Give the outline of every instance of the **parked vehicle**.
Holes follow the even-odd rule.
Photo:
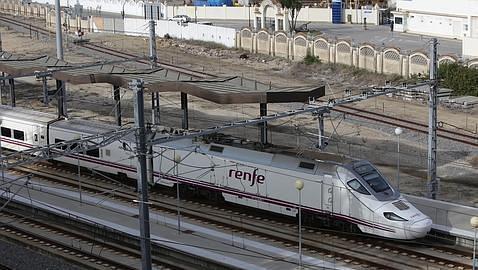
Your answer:
[[[176,15],[169,19],[171,21],[181,22],[184,23],[191,22],[191,18],[189,16],[185,15]]]

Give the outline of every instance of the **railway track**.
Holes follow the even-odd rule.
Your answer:
[[[399,118],[390,116],[375,112],[354,107],[345,105],[337,107],[333,107],[333,111],[346,114],[355,117],[374,121],[389,125],[395,127],[400,127],[426,134],[428,133],[428,125],[414,121]],[[439,126],[444,124],[440,121],[437,130],[437,136],[441,138],[448,139],[453,141],[462,143],[473,146],[478,146],[478,134],[470,132],[467,134],[465,133],[447,129]]]
[[[403,119],[383,114],[346,105],[341,105],[343,106],[333,108],[334,111],[350,115],[354,117],[365,119],[397,127],[397,126],[422,133],[428,133],[428,125],[405,119]],[[478,134],[471,132],[468,134],[444,128],[439,126],[437,130],[437,135],[438,137],[473,146],[478,146]],[[85,43],[80,46],[85,48],[101,53],[123,59],[138,58],[138,55],[113,49],[111,48],[92,43]],[[158,61],[159,66],[177,71],[198,78],[208,78],[215,77],[215,75],[204,72],[189,69],[168,63]],[[1,16],[0,21],[12,24],[29,30],[32,29],[46,35],[52,34],[54,32],[45,28],[32,25],[28,23],[3,16]],[[149,65],[151,61],[144,59],[137,59],[136,62]],[[443,124],[441,121],[438,125]]]
[[[303,233],[303,245],[305,253],[311,256],[318,256],[330,262],[335,262],[359,269],[428,269],[436,267],[432,269],[471,269],[471,251],[456,249],[443,245],[431,245],[426,243],[396,242],[391,243],[384,239],[378,239],[359,235],[349,234],[311,228],[307,228]],[[234,206],[224,205],[220,207],[203,202],[193,201],[187,199],[181,201],[181,216],[191,222],[197,222],[205,226],[211,226],[218,230],[246,236],[259,241],[268,241],[275,245],[279,244],[287,248],[297,246],[297,227],[292,219],[264,216],[253,211],[245,211]],[[112,180],[105,181],[98,178],[82,179],[82,190],[96,194],[107,192],[115,189],[114,198],[123,202],[130,202],[137,197],[131,187],[114,185]],[[46,165],[37,170],[31,166],[21,168],[22,173],[30,173],[73,188],[77,187],[78,183],[75,175],[66,170],[59,172],[53,167]],[[151,192],[151,211],[164,213],[173,216],[177,214],[176,198],[171,194],[155,190]]]
[[[136,59],[135,62],[147,65],[151,64],[150,60],[142,59],[137,59],[142,57],[142,56],[117,50],[99,45],[94,43],[84,43],[79,45],[79,46],[98,52],[119,58],[124,59]],[[185,68],[180,66],[165,62],[157,61],[158,67],[162,67],[182,73],[188,75],[198,78],[211,78],[216,77],[215,75],[203,72]],[[36,31],[44,35],[49,35],[54,34],[54,31],[28,23],[3,16],[0,16],[0,21],[2,21],[26,29]]]
[[[0,212],[0,234],[16,242],[31,248],[59,256],[77,265],[85,267],[88,269],[121,269],[130,270],[137,269],[141,262],[141,256],[137,248],[132,247],[128,245],[121,245],[108,241],[103,241],[100,237],[78,232],[68,227],[55,224],[50,221],[39,219],[27,214],[25,215],[19,214],[17,209],[7,208]],[[154,265],[159,269],[179,269],[172,266],[167,266],[155,260]]]

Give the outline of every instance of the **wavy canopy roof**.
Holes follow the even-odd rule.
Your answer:
[[[31,57],[23,56],[17,56],[4,52],[0,52],[0,71],[7,73],[12,77],[33,76],[39,72],[49,72],[54,79],[61,80],[74,84],[107,83],[117,87],[128,88],[128,84],[134,79],[143,79],[146,92],[181,92],[221,104],[262,103],[273,103],[306,102],[312,98],[318,98],[324,96],[325,86],[303,86],[280,88],[235,76],[223,78],[213,76],[207,77],[197,77],[194,72],[189,73],[180,71],[176,68],[172,69],[161,65],[155,69],[129,69],[109,64],[96,63],[84,64],[73,64],[48,56]]]

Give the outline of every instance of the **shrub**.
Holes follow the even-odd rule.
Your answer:
[[[321,63],[321,59],[320,61],[319,57],[314,56],[308,53],[304,58],[303,62],[307,65],[311,65],[314,64]]]
[[[438,72],[440,81],[440,86],[452,89],[455,95],[465,95],[478,96],[478,69],[471,68],[455,63],[451,63],[449,64],[444,64],[440,65]]]

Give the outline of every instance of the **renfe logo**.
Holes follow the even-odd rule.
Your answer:
[[[251,187],[254,186],[255,183],[260,184],[264,184],[265,180],[265,176],[263,175],[257,174],[257,169],[254,170],[252,174],[248,172],[241,171],[237,170],[231,169],[229,171],[229,177],[232,177],[238,180],[244,181],[248,181],[249,182]]]

